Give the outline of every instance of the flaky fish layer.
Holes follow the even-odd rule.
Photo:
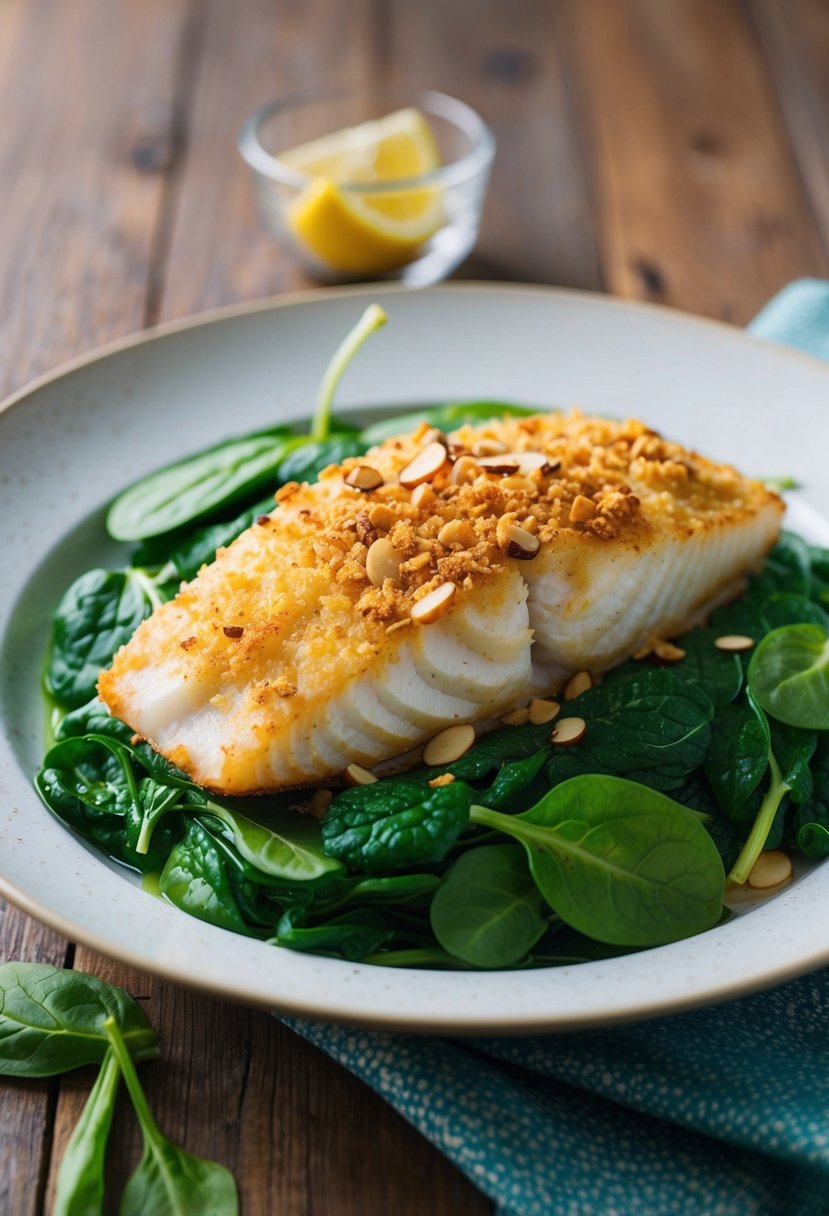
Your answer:
[[[488,719],[575,669],[604,670],[652,641],[678,632],[758,566],[779,532],[783,503],[758,483],[664,440],[641,424],[550,414],[465,427],[448,438],[420,430],[325,471],[317,484],[283,486],[277,509],[254,525],[141,626],[100,679],[100,692],[110,709],[200,784],[227,794],[260,792],[332,779],[351,762],[369,766],[416,746],[450,723]],[[421,614],[433,591],[441,596],[452,586],[442,612]]]

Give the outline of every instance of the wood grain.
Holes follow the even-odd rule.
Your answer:
[[[792,148],[811,208],[814,223],[822,238],[824,251],[829,251],[829,7],[824,0],[750,0],[748,11],[756,29],[776,87],[779,101],[787,126]]]
[[[237,152],[236,139],[243,119],[269,100],[305,90],[324,89],[333,83],[365,78],[371,69],[372,32],[370,0],[351,0],[346,5],[335,0],[245,0],[243,21],[237,7],[220,0],[206,0],[202,7],[201,53],[187,123],[185,158],[171,205],[169,253],[162,288],[158,294],[157,316],[167,320],[215,306],[314,285],[261,226],[246,167]]]
[[[794,276],[826,273],[827,262],[791,152],[765,62],[738,0],[628,0],[588,0],[570,7],[582,78],[586,81],[595,160],[596,206],[607,286],[621,295],[661,302],[739,323],[745,323],[768,297]]]
[[[59,1083],[50,1080],[34,1081],[5,1079],[0,1087],[0,1212],[15,1216],[37,1216],[41,1211],[48,1170],[54,1110]],[[0,899],[0,961],[21,960],[63,966],[67,955],[67,943],[56,934],[26,917]]]
[[[500,147],[478,251],[462,274],[609,289],[742,322],[787,278],[826,272],[829,243],[829,12],[823,0],[425,0],[146,0],[5,0],[0,7],[0,106],[14,118],[0,147],[0,186],[5,238],[0,247],[1,391],[115,335],[212,306],[307,286],[308,280],[261,226],[235,141],[241,119],[262,101],[297,89],[360,81],[441,88],[470,100],[492,122]],[[160,1125],[188,1149],[226,1162],[240,1180],[245,1216],[482,1215],[492,1209],[460,1174],[366,1087],[270,1017],[153,980],[78,948],[74,965],[123,985],[144,1003],[161,1036],[164,1060],[141,1068]],[[88,1071],[59,1082],[5,1083],[0,1088],[0,1214],[31,1216],[48,1211],[55,1169],[93,1078]],[[63,962],[67,944],[10,908],[0,908],[3,956]],[[126,1102],[115,1116],[110,1183],[113,1197],[139,1155],[139,1137]]]
[[[419,7],[404,0],[394,0],[388,4],[386,65],[389,82],[402,89],[417,89],[426,85],[461,97],[477,109],[493,128],[498,147],[477,251],[460,273],[461,277],[503,278],[595,289],[602,285],[589,193],[589,173],[581,121],[579,83],[572,74],[572,34],[567,17],[568,6],[524,0],[459,0],[433,6],[428,22]]]
[[[111,4],[96,0],[6,0],[0,7],[0,109],[5,116],[4,138],[0,143],[0,204],[4,235],[0,247],[0,395],[72,356],[144,325],[148,266],[163,199],[163,178],[171,158],[176,77],[184,0],[112,0]]]

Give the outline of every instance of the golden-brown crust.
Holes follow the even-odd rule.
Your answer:
[[[541,545],[576,537],[640,547],[658,530],[682,537],[744,518],[775,497],[759,483],[746,480],[730,466],[717,464],[658,435],[636,420],[616,421],[584,416],[576,411],[496,420],[477,427],[464,426],[447,438],[447,460],[427,484],[409,490],[400,484],[400,474],[436,435],[425,424],[409,435],[392,438],[362,456],[324,469],[317,486],[286,485],[277,494],[278,503],[307,524],[316,560],[328,564],[333,582],[355,594],[359,613],[387,624],[406,618],[413,602],[446,580],[462,587],[500,571],[511,553],[503,545],[503,525],[513,523],[539,538]],[[367,548],[380,537],[386,537],[400,556],[399,577],[380,586],[373,585],[366,571]],[[367,492],[346,485],[344,479],[360,465],[378,471],[384,483]],[[548,458],[548,468],[514,468],[509,456],[537,452]],[[490,468],[478,464],[475,453],[490,453]]]

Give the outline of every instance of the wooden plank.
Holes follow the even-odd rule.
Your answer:
[[[743,324],[786,281],[798,275],[826,273],[827,263],[790,150],[766,67],[738,0],[629,0],[585,0],[569,9],[589,113],[595,159],[596,205],[607,285],[622,295],[666,303]]]
[[[36,1216],[40,1213],[48,1167],[53,1110],[58,1082],[3,1079],[0,1089],[0,1212],[23,1216]],[[0,899],[0,961],[21,960],[63,966],[68,944],[56,934],[33,921]]]
[[[778,98],[787,124],[790,141],[812,208],[815,223],[821,234],[825,251],[829,251],[829,7],[824,0],[749,0],[748,8],[777,88]]]
[[[164,1061],[141,1070],[151,1103],[166,1133],[190,1150],[225,1162],[239,1179],[245,1213],[264,1216],[278,1210],[282,1216],[350,1216],[379,1210],[394,1216],[420,1216],[424,1193],[435,1216],[487,1213],[491,1208],[452,1166],[364,1085],[266,1014],[242,1009],[138,975],[79,947],[74,965],[122,985],[143,1001],[161,1036]],[[165,213],[156,236],[158,259],[150,286],[148,319],[166,318],[307,283],[263,230],[234,141],[244,115],[265,100],[313,82],[324,84],[336,65],[357,75],[370,71],[374,44],[363,0],[344,6],[329,0],[301,6],[267,0],[245,0],[244,13],[220,0],[209,0],[193,11],[185,67],[195,83],[191,103],[178,109],[182,157],[170,174]],[[111,1194],[118,1193],[140,1151],[139,1134],[125,1102],[120,1105],[113,1132]],[[88,1092],[91,1077],[78,1076],[64,1082],[57,1111],[50,1180]],[[418,1187],[400,1185],[414,1174]]]
[[[0,396],[59,363],[117,335],[142,327],[147,276],[169,152],[182,3],[178,0],[147,0],[140,5],[79,0],[67,5],[48,0],[6,0],[0,7],[0,109],[6,117],[5,138],[0,144],[0,196],[4,238],[0,246],[0,301],[4,322],[0,335]],[[31,1216],[42,1211],[58,1082],[5,1082],[0,1088],[0,1212]],[[64,965],[66,942],[8,906],[0,905],[2,957]]]
[[[494,130],[498,147],[477,251],[458,276],[530,281],[594,289],[602,285],[589,196],[588,175],[581,131],[579,83],[572,73],[572,36],[565,4],[541,4],[533,0],[460,0],[431,6],[427,21],[421,7],[402,0],[387,5],[387,62],[389,83],[401,88],[433,87],[462,98],[478,110]]]
[[[236,140],[243,119],[267,101],[302,90],[325,89],[334,81],[363,78],[370,69],[372,43],[369,0],[352,0],[346,5],[333,0],[314,0],[298,5],[287,0],[245,0],[243,10],[222,0],[204,0],[203,45],[188,132],[186,157],[176,186],[170,220],[169,255],[156,313],[165,320],[216,306],[313,285],[295,261],[285,255],[273,236],[265,231],[254,200],[248,170],[237,151]]]
[[[0,336],[0,396],[62,361],[118,335],[141,328],[144,318],[147,275],[174,129],[175,77],[185,0],[142,0],[142,4],[77,0],[65,5],[52,0],[7,0],[0,7],[0,111],[6,116],[4,140],[0,141],[0,206],[3,218],[3,240],[0,244],[0,311],[5,321]]]
[[[142,1067],[142,1080],[159,1124],[171,1138],[193,1152],[224,1162],[238,1178],[245,1216],[303,1216],[312,1211],[320,1216],[361,1216],[368,1211],[396,1216],[423,1216],[423,1195],[429,1195],[429,1212],[435,1216],[484,1216],[491,1208],[465,1179],[375,1094],[332,1061],[265,1013],[246,1009],[159,982],[79,948],[74,965],[123,986],[143,1003],[160,1036],[163,1060]],[[126,1101],[120,1103],[111,1139],[110,1206],[140,1156],[140,1136]],[[52,1176],[92,1082],[92,1075],[76,1074],[62,1088],[54,1145]]]

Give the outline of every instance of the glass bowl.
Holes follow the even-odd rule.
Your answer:
[[[253,114],[239,131],[239,151],[252,170],[255,192],[265,224],[317,280],[327,283],[391,278],[416,287],[441,281],[469,255],[476,241],[495,147],[494,136],[479,115],[465,103],[439,92],[427,91],[416,94],[333,92],[329,94],[299,95],[270,103]],[[284,153],[322,137],[414,106],[425,118],[437,148],[440,167],[417,176],[378,181],[336,180],[303,172],[279,158]]]

